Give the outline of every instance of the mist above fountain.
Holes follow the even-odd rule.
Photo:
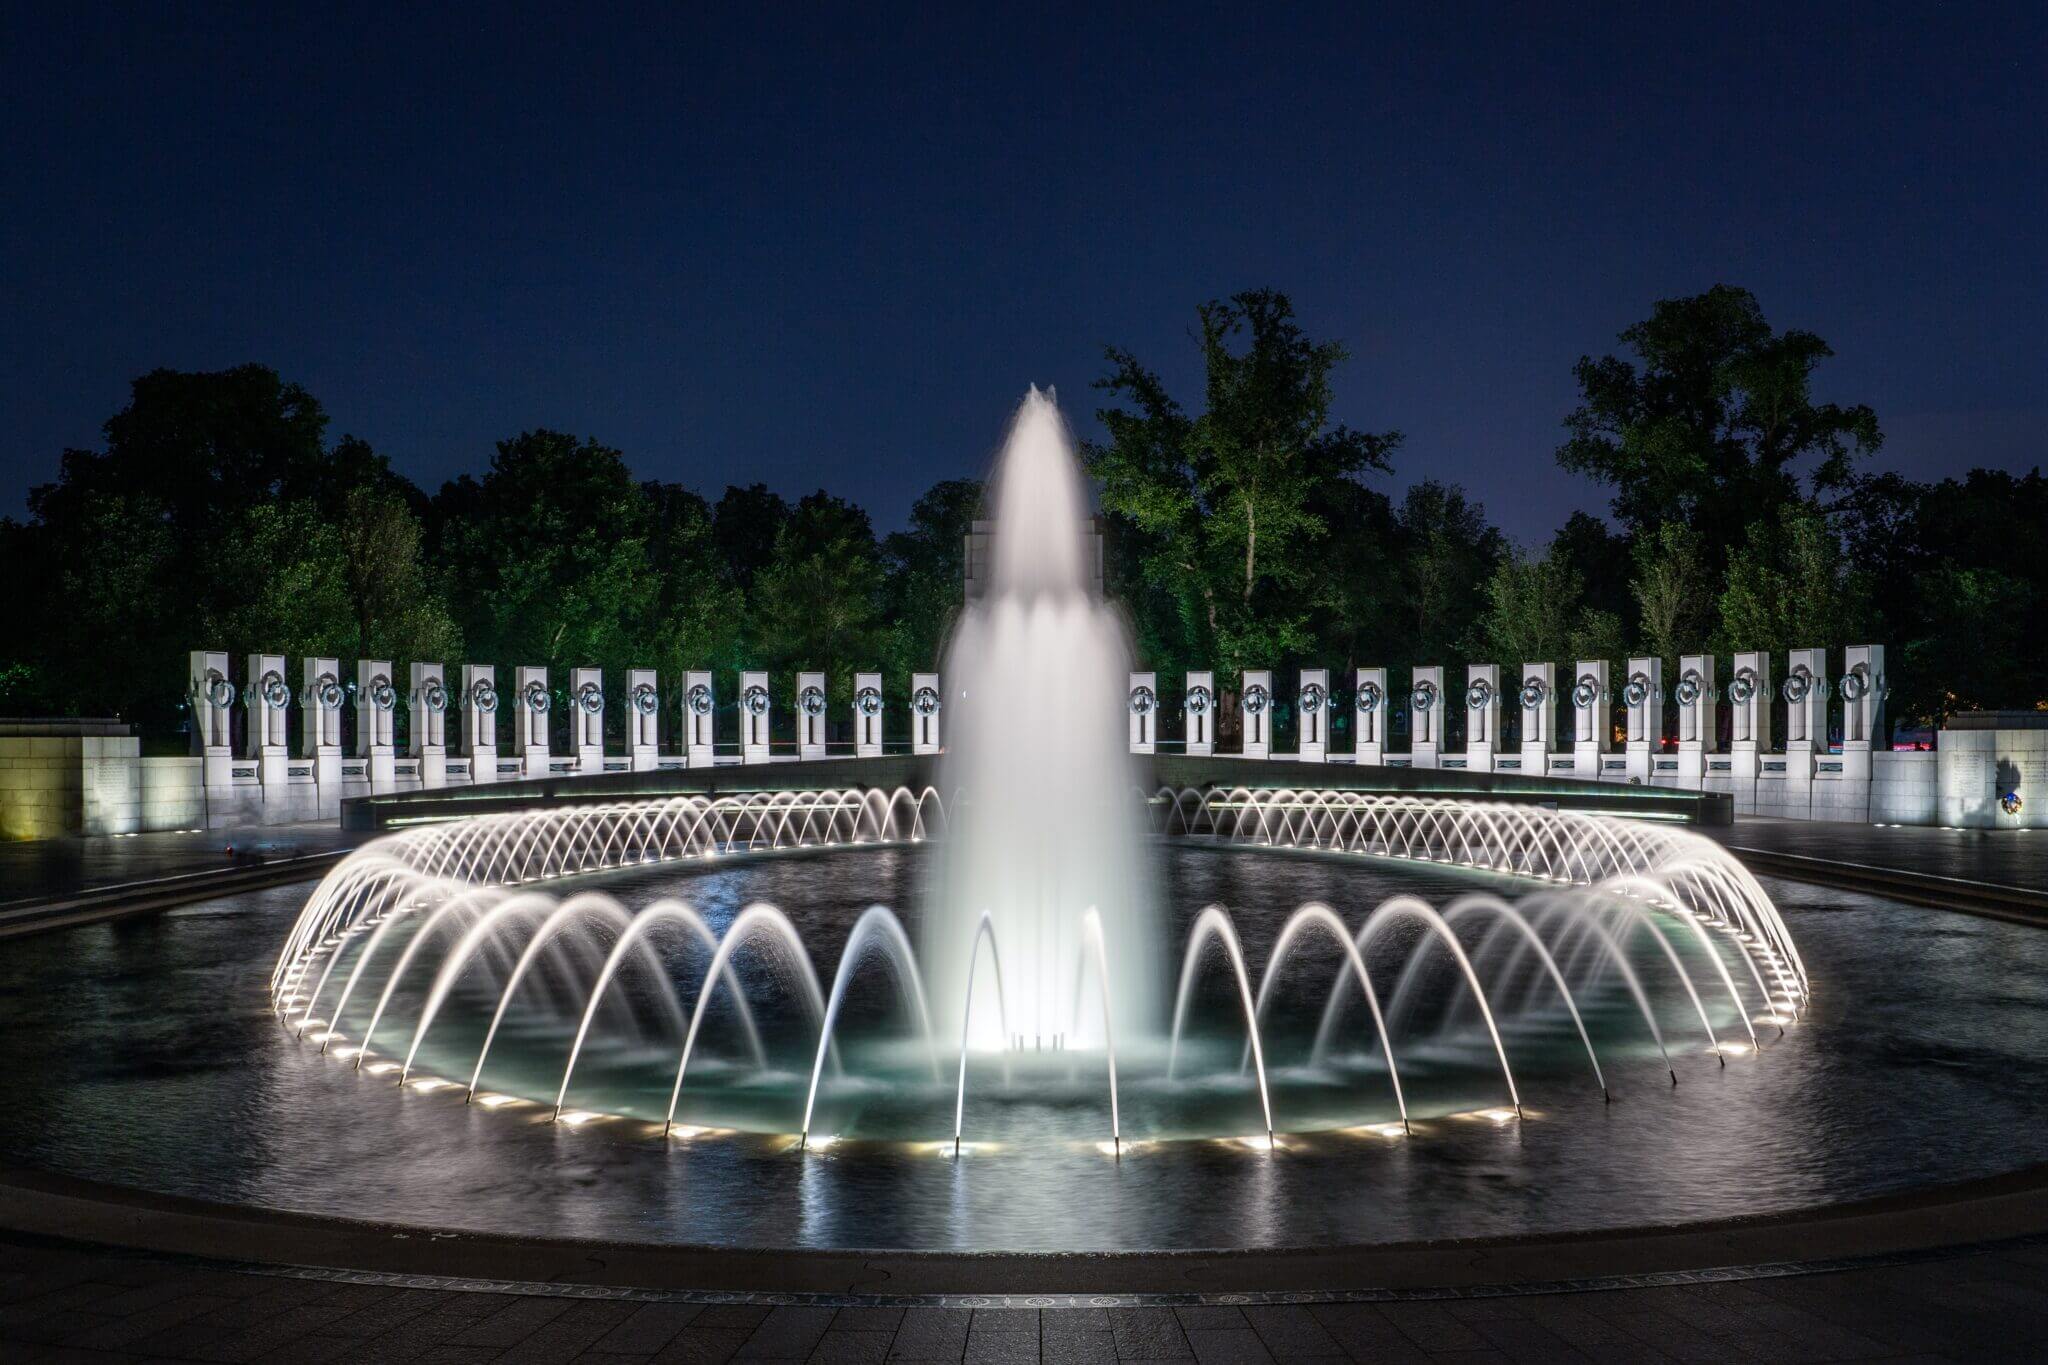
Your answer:
[[[986,595],[967,605],[944,661],[951,742],[941,764],[941,790],[958,794],[923,926],[923,956],[931,972],[934,1005],[941,1019],[966,1018],[969,1043],[979,1049],[1098,1047],[1105,1041],[1103,993],[1114,1034],[1128,1041],[1157,1030],[1158,933],[1133,790],[1144,786],[1122,734],[1131,655],[1123,622],[1098,589],[1087,495],[1068,431],[1051,394],[1032,389],[1020,407],[989,483],[995,526]],[[992,989],[994,952],[974,953],[984,915],[1002,960],[1003,996]],[[1091,909],[1100,925],[1106,981],[1086,937]],[[968,1013],[970,970],[988,973]]]

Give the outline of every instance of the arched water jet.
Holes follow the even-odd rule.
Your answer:
[[[913,1000],[919,1025],[928,1050],[934,1082],[940,1079],[934,1034],[923,983],[911,945],[894,913],[877,905],[864,912],[856,924],[836,969],[807,1093],[800,1132],[799,1147],[807,1145],[819,1081],[845,993],[869,939],[877,939],[896,974],[899,985]]]
[[[1335,940],[1347,961],[1339,967],[1340,979],[1345,965],[1349,966],[1369,1005],[1383,1054],[1387,1060],[1389,1078],[1404,1132],[1409,1130],[1409,1119],[1392,1045],[1372,982],[1361,955],[1344,923],[1329,906],[1314,902],[1297,909],[1283,927],[1262,977],[1253,1013],[1254,1021],[1263,1019],[1268,996],[1295,942],[1307,931],[1321,928]],[[1241,1062],[1241,1071],[1250,1059],[1250,1042],[1248,1038],[1245,1062]],[[1312,1055],[1312,1062],[1319,1060],[1319,1052]]]
[[[1010,1081],[1010,1048],[1007,1042],[1011,1035],[999,950],[995,939],[993,917],[985,910],[980,916],[967,970],[962,1019],[956,1098],[954,1150],[956,1157],[960,1150],[964,1120],[964,1105],[974,985],[981,948],[986,944],[989,951],[997,995],[998,1013],[1006,1042],[1002,1050],[1005,1085]]]
[[[1175,1079],[1179,1046],[1195,972],[1207,938],[1214,936],[1223,944],[1234,975],[1250,1040],[1263,1116],[1269,1141],[1275,1132],[1257,1016],[1242,948],[1230,919],[1220,906],[1212,905],[1201,910],[1189,935],[1176,997],[1170,1046],[1167,1080]]]

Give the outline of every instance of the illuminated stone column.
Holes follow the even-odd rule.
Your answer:
[[[420,759],[420,778],[423,788],[444,787],[447,783],[446,720],[450,704],[443,664],[414,662],[410,666],[408,704],[410,717],[408,755]]]
[[[1158,705],[1155,672],[1130,672],[1127,702],[1129,751],[1134,754],[1151,754],[1156,752],[1157,740]]]
[[[816,760],[825,758],[827,753],[826,727],[828,706],[826,688],[826,675],[821,672],[800,672],[797,681],[796,714],[799,759]]]
[[[202,757],[202,784],[208,789],[224,789],[232,784],[232,751],[231,710],[239,694],[229,677],[229,656],[223,651],[192,651],[190,655],[188,698],[192,720],[191,745],[193,752]]]
[[[1212,671],[1190,671],[1186,676],[1184,702],[1184,732],[1185,752],[1192,756],[1206,756],[1214,754],[1214,734],[1217,709]]]
[[[286,661],[283,655],[253,654],[247,655],[247,684],[241,693],[245,709],[244,757],[257,762],[259,779],[268,797],[281,798],[288,781],[289,759],[287,724],[293,694],[285,679]]]
[[[713,675],[709,670],[686,671],[683,704],[683,751],[689,768],[708,768],[715,764],[715,696]]]
[[[1468,665],[1468,681],[1464,696],[1467,722],[1466,753],[1468,771],[1491,772],[1494,766],[1494,758],[1500,747],[1499,734],[1501,704],[1499,692],[1499,669],[1496,664]]]
[[[473,785],[494,783],[497,779],[497,715],[499,699],[495,683],[495,670],[491,665],[465,664],[463,668],[463,738],[464,752],[470,763],[470,780]]]
[[[600,668],[579,667],[572,670],[570,696],[572,744],[576,759],[576,771],[580,774],[602,773],[604,766],[604,715],[606,702]]]
[[[342,768],[343,746],[341,718],[346,693],[339,676],[339,660],[332,658],[309,658],[302,661],[303,688],[300,694],[301,716],[301,757],[311,760],[319,814],[335,814],[342,791]]]
[[[1611,733],[1608,715],[1610,665],[1607,660],[1589,661],[1581,660],[1576,663],[1570,700],[1574,721],[1574,771],[1578,778],[1595,781],[1602,777],[1605,757],[1611,750]]]
[[[1730,778],[1737,809],[1746,812],[1754,809],[1763,755],[1772,749],[1771,670],[1768,652],[1737,652],[1727,694],[1731,712]]]
[[[1414,669],[1409,697],[1411,732],[1411,765],[1416,768],[1435,768],[1441,765],[1444,708],[1443,689],[1443,667],[1425,666]]]
[[[513,721],[514,729],[514,753],[521,761],[523,776],[528,778],[545,777],[549,774],[550,746],[548,715],[551,705],[546,668],[542,666],[519,666],[516,671],[516,692]]]
[[[1271,674],[1269,670],[1245,670],[1242,675],[1242,689],[1240,700],[1242,731],[1242,757],[1262,759],[1270,756],[1271,690]]]
[[[741,759],[743,763],[767,763],[770,758],[770,742],[772,698],[769,688],[769,675],[764,671],[743,671],[740,676],[740,693]]]
[[[1677,773],[1680,786],[1691,790],[1702,790],[1706,775],[1706,755],[1715,751],[1716,739],[1717,662],[1712,655],[1687,655],[1680,658],[1678,679],[1673,694],[1677,707]]]
[[[1357,668],[1355,683],[1355,730],[1354,747],[1355,763],[1361,765],[1382,765],[1385,760],[1386,726],[1389,709],[1387,694],[1387,670],[1382,667]]]
[[[937,754],[941,748],[940,720],[942,705],[939,676],[934,673],[912,673],[911,680],[912,753],[920,755]]]
[[[627,693],[627,730],[631,771],[652,771],[659,767],[659,729],[660,699],[657,671],[648,667],[628,670]]]
[[[1555,664],[1545,662],[1523,664],[1517,700],[1521,710],[1521,736],[1520,751],[1524,775],[1547,776],[1551,754],[1556,750],[1556,731]]]
[[[1873,775],[1873,752],[1886,743],[1882,730],[1882,708],[1886,687],[1883,645],[1849,646],[1845,651],[1845,672],[1838,687],[1843,701],[1842,774],[1844,781],[1870,781]]]
[[[1626,777],[1632,783],[1648,786],[1655,770],[1655,758],[1663,739],[1662,657],[1637,657],[1627,660],[1627,679],[1624,684]]]
[[[366,760],[365,774],[373,795],[395,790],[396,776],[395,713],[398,697],[392,677],[393,665],[389,660],[359,660],[355,702],[356,722],[355,756]]]
[[[1302,762],[1326,762],[1328,757],[1329,695],[1328,670],[1319,668],[1301,670],[1300,689],[1297,697],[1298,757]]]
[[[1789,652],[1788,670],[1780,690],[1786,706],[1784,813],[1794,818],[1808,818],[1812,812],[1814,783],[1818,773],[1819,755],[1828,749],[1827,658],[1825,649],[1797,649]]]
[[[885,701],[882,689],[882,674],[875,672],[863,672],[854,674],[853,706],[855,734],[855,753],[857,757],[880,757],[884,751],[884,715]]]

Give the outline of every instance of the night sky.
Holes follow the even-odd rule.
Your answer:
[[[1277,19],[1259,7],[859,13],[711,19],[657,12],[632,20],[558,5],[518,18],[503,7],[396,20],[345,7],[207,20],[82,5],[13,7],[0,38],[0,434],[0,511],[15,512],[67,445],[93,445],[137,372],[272,364],[427,487],[485,464],[495,440],[543,424],[622,447],[637,472],[707,492],[758,478],[792,495],[823,485],[867,504],[886,531],[935,479],[981,472],[1024,385],[1053,383],[1087,435],[1104,342],[1129,345],[1197,399],[1189,326],[1198,300],[1264,285],[1290,291],[1311,332],[1348,341],[1356,356],[1338,378],[1341,420],[1409,433],[1391,488],[1427,475],[1464,482],[1518,539],[1537,540],[1601,494],[1553,464],[1574,363],[1664,298],[1728,282],[1754,289],[1775,325],[1813,328],[1836,346],[1822,395],[1875,406],[1889,439],[1880,460],[1925,478],[1982,463],[2022,469],[2043,461],[2048,379],[2048,7],[1862,6],[1781,21],[1770,8],[1719,7],[1687,28],[1627,8],[1557,24],[1542,5],[1487,19],[1470,10],[1411,29],[1388,21]]]

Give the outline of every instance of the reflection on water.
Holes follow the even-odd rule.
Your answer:
[[[1674,1090],[1653,1050],[1603,1038],[1612,1104],[1544,1040],[1506,1038],[1531,1111],[1527,1120],[1433,1117],[1406,1138],[1384,1125],[1289,1136],[1286,1106],[1314,1100],[1305,1078],[1277,1106],[1283,1151],[1268,1154],[1228,1140],[1140,1143],[1118,1163],[1073,1137],[1058,1096],[1004,1111],[1005,1131],[954,1161],[946,1145],[848,1140],[799,1156],[782,1135],[695,1136],[664,1143],[639,1122],[547,1123],[545,1108],[463,1106],[459,1094],[404,1091],[295,1042],[270,1012],[266,984],[275,949],[306,888],[261,891],[136,922],[81,929],[12,943],[0,959],[0,1067],[12,1092],[0,1118],[0,1149],[14,1160],[175,1193],[359,1217],[534,1234],[721,1244],[1030,1249],[1328,1244],[1673,1222],[1782,1209],[2016,1169],[2048,1158],[2048,1087],[2038,1063],[2048,1036],[2048,936],[2037,930],[1774,883],[1815,983],[1805,1022],[1723,1070],[1695,1044],[1682,1054]],[[1178,944],[1192,906],[1230,905],[1253,963],[1263,962],[1282,918],[1304,900],[1326,899],[1350,921],[1398,890],[1446,900],[1473,880],[1320,857],[1177,848],[1164,853],[1166,903],[1183,909],[1167,940]],[[909,905],[921,868],[911,849],[731,862],[709,872],[641,874],[609,883],[632,903],[656,892],[687,897],[718,928],[757,898],[789,908],[821,964],[834,961],[857,914],[871,904]],[[1448,1080],[1431,1112],[1498,1106],[1500,1097],[1475,1080],[1466,1094]],[[1223,1064],[1209,1068],[1217,1106],[1244,1105],[1243,1089]],[[858,1131],[858,1086],[833,1092],[840,1128]]]

